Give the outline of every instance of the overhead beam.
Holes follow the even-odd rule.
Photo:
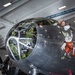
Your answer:
[[[16,24],[15,23],[8,20],[2,17],[1,19],[12,24]]]
[[[59,20],[57,19],[63,20],[67,20],[73,17],[75,17],[75,12],[65,15],[54,18],[55,19],[56,19]]]
[[[4,24],[5,25],[14,25],[14,23],[2,18],[0,18],[0,23]]]
[[[7,34],[9,31],[14,25],[14,24],[5,20],[1,18],[0,19],[0,24],[2,24],[6,27],[2,29],[0,29],[0,34],[3,38],[4,36],[4,40],[6,38]]]
[[[9,12],[13,10],[26,3],[31,0],[20,0],[14,3],[10,6],[1,10],[0,13],[0,17],[1,17]]]

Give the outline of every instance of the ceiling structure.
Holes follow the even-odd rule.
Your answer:
[[[55,14],[62,11],[69,9],[73,7],[75,7],[75,1],[73,0],[42,0],[44,1],[40,0],[0,0],[1,5],[0,6],[0,15],[1,19],[3,19],[12,23],[15,23],[20,21],[25,18],[36,17],[40,17],[38,16],[42,17],[45,17],[50,15]],[[10,2],[13,4],[7,7],[4,7],[2,6],[7,3]],[[66,5],[66,8],[62,10],[58,10],[59,6],[60,7],[64,5]],[[60,19],[62,18],[63,20],[65,18],[66,19],[65,15],[57,17]],[[43,11],[43,15],[42,13]]]
[[[17,17],[19,14],[19,18],[20,16],[24,16],[27,17],[37,13],[37,10],[39,12],[48,8],[49,8],[49,11],[45,12],[45,11],[42,13],[48,13],[49,14],[50,12],[50,15],[60,12],[66,10],[75,6],[75,1],[73,0],[42,0],[44,1],[40,0],[0,0],[0,17],[3,18],[7,19],[8,21],[8,18],[13,17],[12,19],[15,18],[15,20],[19,19],[14,17],[16,14],[16,12],[17,14]],[[66,8],[62,10],[58,10],[59,6],[60,7],[64,5],[66,5]],[[7,3],[9,3],[10,2],[13,4],[7,7],[2,6]],[[17,12],[17,11],[19,11],[18,14]],[[28,13],[31,12],[33,13]],[[9,16],[11,17],[8,17]]]
[[[0,11],[4,9],[5,9],[3,5],[6,4],[10,2],[10,3],[14,3],[20,0],[0,0]]]
[[[11,27],[22,20],[27,18],[38,17],[46,17],[60,12],[73,8],[75,8],[75,0],[0,0],[0,24],[2,24],[6,26],[5,29],[0,30],[0,34],[4,35],[3,36],[3,37],[7,36],[1,33],[3,33],[7,34],[7,33],[10,29]],[[71,24],[75,24],[74,23],[75,12],[73,12],[71,13],[54,18],[56,19],[67,20],[67,22],[74,22]],[[5,4],[10,2],[11,3],[12,3],[10,6],[6,7],[2,6]],[[58,10],[59,7],[64,6],[65,4],[66,8],[61,10]],[[6,30],[7,32],[5,32]],[[71,21],[72,20],[74,21]]]
[[[3,3],[3,5],[2,8],[0,8],[1,9],[3,10],[0,10],[0,16],[1,18],[4,14],[5,15],[10,12],[13,11],[18,8],[22,5],[26,3],[26,2],[30,0],[13,0],[13,2],[10,2],[10,1],[6,3],[4,4],[10,3],[11,3],[11,5],[6,7],[5,8]],[[7,0],[4,2],[9,1]]]

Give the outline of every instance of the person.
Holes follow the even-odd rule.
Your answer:
[[[71,58],[71,55],[74,55],[73,50],[74,46],[73,41],[73,30],[69,24],[66,24],[66,21],[63,20],[61,23],[62,29],[63,27],[62,33],[65,39],[63,45],[61,47],[62,50],[65,50],[64,56],[61,57],[61,59],[65,59],[65,57]]]
[[[70,68],[68,71],[68,75],[72,75],[72,70]]]
[[[4,63],[3,62],[1,56],[0,59],[0,64]]]

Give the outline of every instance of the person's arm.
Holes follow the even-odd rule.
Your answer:
[[[70,27],[72,34],[74,34],[75,30],[72,26]]]

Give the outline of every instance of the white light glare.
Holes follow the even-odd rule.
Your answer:
[[[75,24],[75,21],[74,22]]]
[[[66,6],[61,6],[63,7],[57,8],[60,10],[66,8]]]
[[[10,2],[5,4],[2,6],[6,7],[12,4],[12,3],[11,4]]]

